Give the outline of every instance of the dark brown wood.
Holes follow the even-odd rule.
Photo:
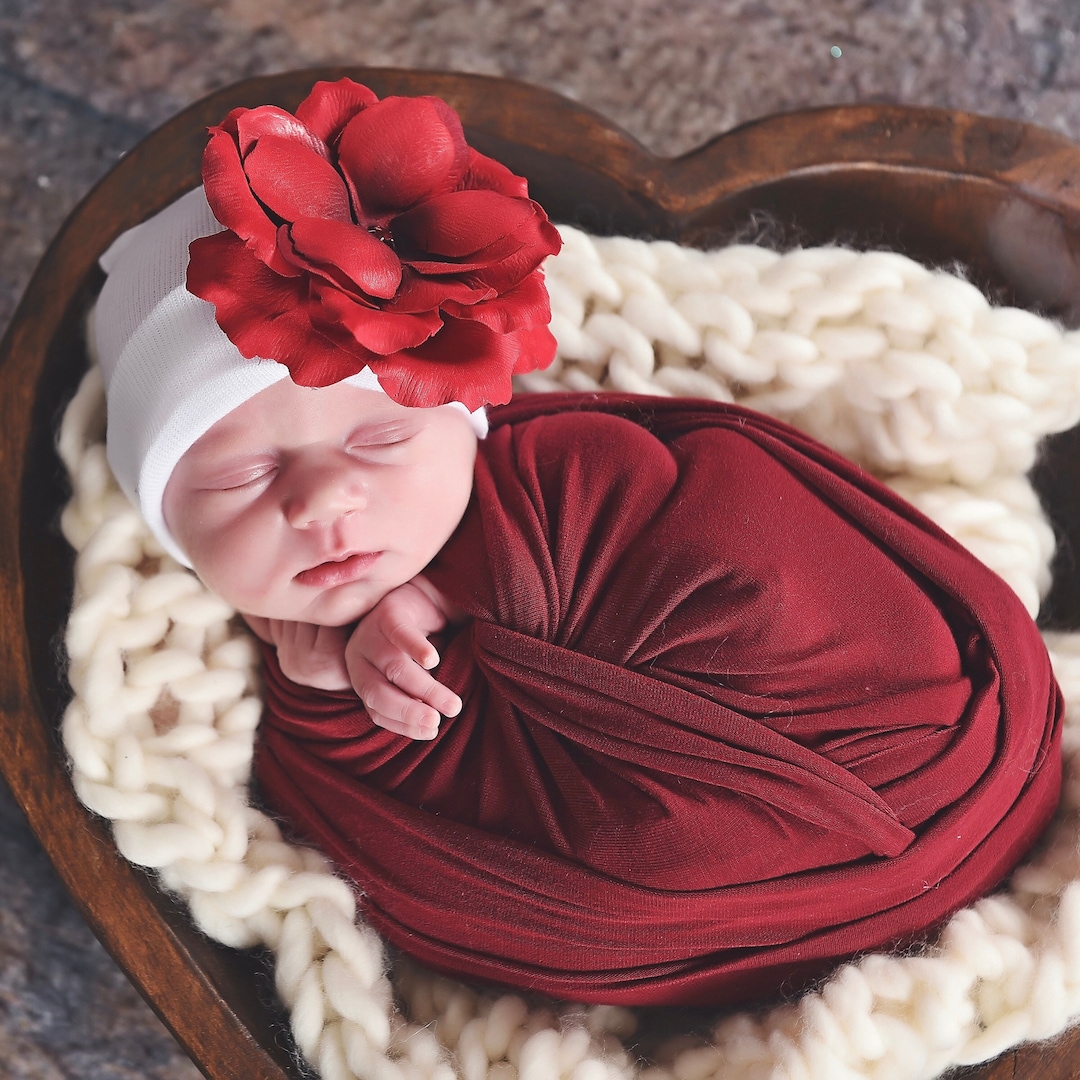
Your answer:
[[[263,962],[219,947],[199,935],[147,877],[120,859],[102,822],[81,808],[70,787],[55,727],[68,693],[53,648],[70,602],[71,558],[54,525],[66,489],[52,446],[56,417],[86,363],[80,324],[101,280],[95,260],[113,238],[197,183],[205,129],[234,106],[272,103],[294,108],[315,79],[351,75],[380,93],[437,93],[460,111],[471,143],[529,177],[532,192],[555,219],[602,233],[659,236],[707,247],[740,238],[782,245],[830,243],[895,248],[927,262],[962,266],[995,296],[1080,324],[1080,147],[1034,126],[947,111],[886,106],[831,108],[772,117],[735,129],[680,159],[658,159],[605,119],[554,94],[510,81],[445,73],[335,68],[258,78],[215,93],[174,118],[127,155],[81,203],[45,254],[0,346],[0,642],[0,768],[90,925],[208,1077],[244,1080],[298,1078],[280,1009],[271,1002]],[[1054,439],[1038,471],[1037,482],[1069,549],[1080,550],[1080,433]],[[1071,1077],[1080,1073],[1080,1030],[1051,1043],[1019,1049],[988,1065],[955,1073],[976,1080]],[[1063,559],[1047,619],[1058,625],[1080,626],[1080,584]]]

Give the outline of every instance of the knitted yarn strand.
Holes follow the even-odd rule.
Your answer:
[[[247,802],[246,788],[260,711],[256,650],[232,611],[162,550],[108,473],[103,447],[104,413],[100,374],[92,367],[66,412],[58,444],[74,490],[61,524],[77,555],[75,600],[66,635],[73,698],[62,723],[75,789],[87,807],[109,819],[124,857],[157,871],[163,886],[184,899],[201,930],[235,948],[264,944],[276,953],[275,977],[300,1051],[325,1080],[615,1080],[838,1080],[919,1080],[1059,1031],[1080,1013],[1080,721],[1080,633],[1047,638],[1067,703],[1064,806],[1045,843],[1015,875],[1008,891],[981,901],[951,918],[934,946],[917,955],[872,955],[842,966],[820,988],[762,1014],[726,1017],[708,1039],[673,1038],[644,1066],[627,1047],[635,1015],[621,1008],[528,1004],[517,994],[482,994],[403,962],[390,980],[383,942],[358,918],[352,890],[317,852],[285,842],[275,823]],[[1052,535],[1026,477],[1040,438],[1080,420],[1080,337],[1022,310],[993,308],[971,284],[896,255],[827,248],[778,253],[744,245],[705,253],[664,242],[593,238],[563,226],[564,250],[545,264],[559,353],[549,370],[521,378],[520,391],[608,389],[735,400],[788,420],[875,472],[1005,577],[1033,614],[1048,586]]]

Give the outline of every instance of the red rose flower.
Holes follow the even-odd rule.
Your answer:
[[[407,406],[433,406],[457,399],[472,408],[510,400],[510,375],[547,365],[555,351],[541,264],[562,242],[540,206],[528,198],[526,181],[468,146],[457,113],[436,97],[378,99],[368,88],[346,79],[317,83],[293,115],[274,106],[233,110],[211,133],[202,164],[207,201],[225,231],[192,242],[186,287],[215,306],[218,324],[245,357],[278,360],[301,385],[325,386],[370,367],[390,397]]]

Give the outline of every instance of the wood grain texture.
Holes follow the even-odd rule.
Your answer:
[[[55,645],[70,603],[71,557],[54,524],[67,492],[52,446],[56,417],[85,365],[81,321],[102,280],[95,260],[114,237],[197,184],[206,127],[237,105],[297,105],[315,79],[350,75],[380,93],[437,93],[459,109],[471,143],[524,175],[553,218],[601,233],[664,237],[703,247],[757,236],[779,245],[833,243],[898,249],[930,264],[964,264],[975,281],[999,297],[1080,324],[1080,149],[1061,137],[1028,125],[948,111],[887,106],[859,106],[783,114],[741,127],[678,159],[657,158],[605,119],[550,92],[488,77],[399,70],[334,68],[253,79],[216,93],[181,113],[128,154],[80,204],[43,257],[0,347],[0,499],[8,511],[0,522],[0,768],[89,924],[208,1077],[278,1080],[304,1075],[294,1062],[280,1009],[269,1000],[264,962],[218,947],[194,931],[180,910],[116,853],[105,825],[79,805],[70,787],[56,728],[67,695]],[[1052,441],[1036,477],[1056,523],[1072,547],[1080,547],[1080,438],[1075,431]],[[993,1063],[953,1074],[980,1080],[1071,1077],[1080,1074],[1080,1031],[1053,1042],[1019,1049]],[[1080,626],[1080,590],[1075,573],[1062,564],[1046,618],[1057,625]]]

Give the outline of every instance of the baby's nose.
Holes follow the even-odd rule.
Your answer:
[[[367,487],[361,469],[350,459],[342,461],[321,460],[296,471],[284,509],[286,518],[294,528],[306,528],[335,521],[345,515],[363,509],[367,504]]]

